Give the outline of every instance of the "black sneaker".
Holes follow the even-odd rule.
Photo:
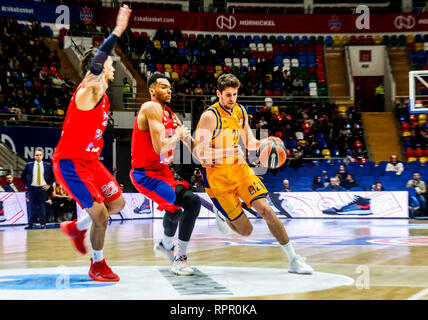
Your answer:
[[[373,214],[370,207],[370,199],[366,198],[356,195],[352,201],[343,205],[330,208],[326,209],[322,211],[323,214],[332,215],[369,215]]]

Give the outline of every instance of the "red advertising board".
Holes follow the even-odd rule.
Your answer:
[[[205,32],[261,33],[329,33],[333,34],[340,33],[374,33],[397,32],[415,32],[428,31],[428,13],[369,14],[369,23],[362,25],[357,22],[359,14],[325,14],[307,15],[283,14],[283,15],[210,13],[146,10],[135,9],[132,13],[130,24],[130,28],[147,29],[157,29],[161,27],[165,29],[173,29],[177,27],[181,30]],[[91,9],[95,22],[99,25],[112,25],[116,19],[117,9],[99,7]]]

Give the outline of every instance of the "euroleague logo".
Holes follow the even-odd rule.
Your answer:
[[[414,16],[405,16],[399,15],[401,16],[397,16],[394,21],[394,26],[398,29],[406,29],[408,30],[413,28],[416,24],[416,20]]]
[[[227,17],[223,15],[220,15],[216,20],[216,24],[219,29],[225,29],[231,30],[235,28],[237,24],[237,21],[235,17],[231,16]]]

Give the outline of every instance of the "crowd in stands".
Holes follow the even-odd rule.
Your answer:
[[[265,107],[259,108],[247,106],[250,120],[250,126],[254,129],[259,130],[263,129],[268,131],[269,135],[273,135],[282,139],[288,151],[288,155],[291,160],[288,166],[298,169],[304,158],[328,158],[349,157],[350,161],[367,159],[367,153],[362,136],[361,113],[354,107],[339,106],[326,102],[290,102],[288,106],[281,107],[271,106],[273,99],[267,98]]]
[[[0,113],[10,115],[3,115],[1,119],[24,120],[29,117],[38,118],[44,115],[57,116],[63,116],[70,100],[74,85],[72,81],[59,73],[61,63],[56,51],[51,51],[43,40],[48,34],[48,30],[42,27],[40,23],[32,21],[29,25],[19,24],[17,20],[4,17],[0,18]]]
[[[407,162],[412,162],[417,161],[423,164],[428,160],[428,129],[427,114],[423,113],[417,114],[409,114],[408,103],[402,99],[396,106],[395,112],[399,123],[402,145],[403,145],[405,157]]]
[[[136,69],[140,71],[146,78],[155,72],[166,73],[173,83],[175,93],[191,95],[195,94],[210,95],[215,94],[215,83],[218,76],[223,73],[234,73],[243,84],[240,94],[246,96],[327,96],[324,57],[324,36],[305,36],[301,37],[279,36],[220,35],[184,33],[177,29],[167,30],[160,28],[151,39],[145,32],[136,32],[128,31],[122,41],[122,46],[128,54]]]

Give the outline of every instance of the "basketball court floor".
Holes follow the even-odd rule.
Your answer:
[[[155,257],[152,247],[162,236],[162,221],[158,219],[142,219],[111,223],[107,230],[104,254],[107,262],[122,279],[117,283],[103,283],[92,281],[87,274],[90,261],[90,252],[84,257],[74,252],[68,238],[57,227],[40,230],[24,230],[23,226],[0,228],[0,299],[29,300],[36,299],[83,300],[136,300],[209,300],[213,299],[326,300],[385,300],[428,299],[428,224],[424,221],[400,219],[282,219],[298,253],[317,271],[312,275],[297,275],[287,273],[288,262],[285,255],[269,232],[263,220],[253,218],[254,234],[246,239],[235,234],[223,235],[217,230],[214,219],[198,219],[188,253],[189,262],[196,270],[194,277],[179,277],[169,273],[169,264],[161,257]]]

